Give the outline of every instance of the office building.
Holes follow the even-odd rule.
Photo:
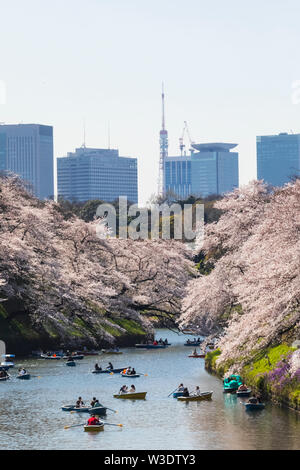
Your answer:
[[[66,157],[57,158],[57,186],[58,198],[62,198],[75,201],[85,201],[98,199],[108,202],[112,202],[120,196],[126,196],[128,200],[133,203],[138,203],[138,191],[137,158],[120,157],[118,150],[106,149],[87,148],[84,146],[76,149],[74,153],[68,153]]]
[[[239,183],[238,153],[229,151],[234,148],[238,144],[214,143],[207,144],[192,144],[192,150],[190,155],[175,157],[166,157],[164,165],[164,191],[165,193],[170,191],[182,199],[186,198],[191,195],[198,197],[206,197],[213,194],[221,195],[231,191],[238,187]]]
[[[48,126],[36,124],[19,124],[17,125],[0,125],[0,171],[9,174],[17,174],[25,183],[27,189],[40,199],[53,198],[54,194],[53,143],[53,130],[52,126]]]
[[[295,134],[281,133],[277,135],[261,136],[256,137],[257,153],[257,179],[261,180],[262,179],[270,185],[279,187],[291,181],[294,176],[300,176],[300,134]]]

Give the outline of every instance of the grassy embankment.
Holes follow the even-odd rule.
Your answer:
[[[274,402],[294,409],[300,411],[300,389],[299,380],[291,378],[286,367],[286,359],[295,349],[284,343],[262,350],[253,355],[252,361],[247,365],[242,368],[239,372],[245,383],[255,391],[261,393],[262,396]],[[218,349],[210,352],[206,355],[205,362],[206,369],[222,378],[226,372],[233,363],[231,362],[217,364],[217,360],[222,352]]]

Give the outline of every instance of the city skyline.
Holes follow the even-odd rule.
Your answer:
[[[85,124],[87,147],[107,147],[109,139],[112,147],[139,159],[139,198],[142,205],[157,191],[159,154],[159,133],[161,126],[161,82],[164,81],[166,98],[166,125],[169,135],[169,154],[179,154],[179,141],[182,131],[183,122],[187,120],[193,140],[197,142],[233,141],[239,144],[241,186],[256,177],[256,136],[300,131],[299,120],[300,109],[295,95],[300,74],[300,66],[296,59],[300,33],[297,21],[300,5],[295,1],[280,2],[268,0],[262,4],[256,0],[247,6],[232,0],[228,2],[214,1],[208,5],[202,1],[191,0],[186,4],[179,0],[160,2],[154,0],[150,5],[133,0],[126,2],[114,0],[114,9],[104,1],[90,0],[84,3],[77,1],[54,2],[42,5],[35,0],[13,0],[2,5],[2,12],[7,21],[3,23],[0,33],[2,47],[1,83],[5,83],[6,97],[0,104],[0,121],[8,123],[23,122],[37,122],[54,126],[55,159],[82,144]]]

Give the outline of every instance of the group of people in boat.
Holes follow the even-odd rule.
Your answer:
[[[136,391],[136,389],[134,385],[132,383],[131,388],[127,388],[129,387],[126,385],[124,385],[120,388],[119,393],[120,394],[131,393],[135,393]]]
[[[103,407],[103,406],[96,397],[93,397],[92,401],[90,403],[90,407],[93,408]],[[82,408],[86,406],[81,396],[80,396],[76,402],[75,408]]]
[[[199,396],[201,395],[201,391],[199,386],[196,386],[196,387],[193,391],[189,392],[188,388],[183,385],[183,383],[180,383],[178,387],[177,392],[182,392],[183,395],[182,396],[186,397],[195,396]]]
[[[192,341],[189,339],[187,339],[187,344],[190,344],[193,343],[191,344],[201,342],[201,340],[199,336],[197,340],[195,337]]]
[[[101,371],[103,370],[101,366],[97,365],[99,364],[97,362],[94,367],[96,371]],[[113,368],[114,368],[112,363],[110,361],[108,365],[106,368],[106,370],[113,370]]]
[[[136,375],[136,372],[134,368],[128,367],[128,368],[123,370],[122,373],[128,375]]]

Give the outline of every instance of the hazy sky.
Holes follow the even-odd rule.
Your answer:
[[[86,123],[86,145],[93,147],[108,147],[108,122],[110,123],[111,147],[118,148],[121,155],[139,157],[139,200],[143,204],[157,188],[159,148],[159,133],[161,122],[161,81],[165,82],[166,102],[166,123],[169,134],[169,155],[177,154],[184,121],[188,122],[192,139],[198,142],[224,141],[238,143],[240,156],[240,184],[256,177],[256,136],[281,132],[300,132],[300,104],[292,103],[293,83],[300,79],[299,49],[300,45],[300,0],[253,0],[248,2],[239,0],[45,0],[0,0],[1,23],[0,34],[0,81],[5,81],[7,93],[6,104],[0,104],[0,122],[13,123],[40,123],[54,126],[55,156],[62,156],[83,144],[83,119]]]

